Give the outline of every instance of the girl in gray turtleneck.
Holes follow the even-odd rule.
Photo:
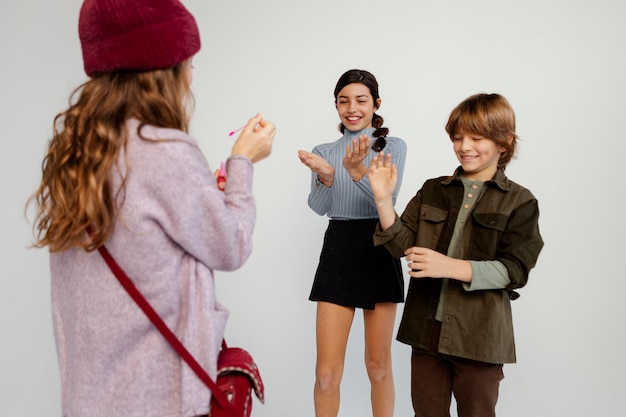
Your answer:
[[[388,129],[383,127],[383,118],[375,113],[381,105],[376,78],[371,73],[361,70],[349,70],[340,77],[334,92],[336,107],[341,121],[340,129],[344,136],[334,142],[316,146],[311,152],[299,151],[299,158],[312,172],[311,191],[307,202],[313,211],[330,219],[309,300],[317,302],[317,356],[314,398],[316,417],[337,416],[339,408],[339,391],[347,342],[356,308],[363,309],[365,336],[365,362],[372,389],[372,408],[374,417],[387,417],[393,415],[394,403],[394,386],[391,361],[391,343],[397,304],[404,301],[404,283],[399,261],[382,248],[373,246],[373,236],[378,217],[375,203],[366,173],[372,157],[383,151],[396,165],[401,179],[406,156],[406,144],[401,138],[387,137]],[[394,202],[400,187],[399,182],[394,193]]]

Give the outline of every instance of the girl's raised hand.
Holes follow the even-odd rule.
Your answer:
[[[346,155],[343,160],[343,166],[354,181],[358,181],[367,174],[367,168],[363,162],[369,154],[370,143],[371,141],[368,135],[362,134],[356,139],[353,139],[351,146],[346,144]]]
[[[249,120],[242,132],[233,145],[232,151],[232,155],[242,155],[249,159],[253,164],[266,158],[270,155],[275,134],[275,128],[274,124],[263,119],[259,113]]]
[[[335,171],[334,167],[323,158],[316,154],[302,150],[298,150],[298,156],[301,162],[312,170],[313,172],[317,174],[320,181],[329,187],[333,184],[334,180]]]

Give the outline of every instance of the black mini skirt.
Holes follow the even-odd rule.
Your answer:
[[[360,219],[358,220],[330,220],[324,239],[323,245],[309,300],[314,301],[322,301],[349,307],[368,309],[374,309],[376,303],[387,302],[400,303],[404,301],[404,281],[399,259],[392,257],[384,247],[373,245],[373,235],[379,219]]]

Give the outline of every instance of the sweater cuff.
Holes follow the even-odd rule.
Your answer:
[[[253,169],[253,165],[251,161],[242,155],[233,155],[228,158],[226,162],[227,178],[227,183],[226,190],[231,191],[243,191],[247,192],[252,190]]]

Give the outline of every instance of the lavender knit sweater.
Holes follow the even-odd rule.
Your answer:
[[[241,267],[250,254],[256,211],[252,190],[252,163],[244,157],[234,156],[227,160],[228,183],[225,192],[218,191],[215,179],[195,141],[183,132],[146,126],[141,135],[154,141],[141,139],[137,133],[138,121],[130,120],[127,124],[129,138],[125,156],[129,167],[122,209],[107,247],[136,285],[187,348],[214,378],[218,352],[229,312],[216,301],[213,270],[231,271]],[[173,350],[120,285],[97,251],[71,250],[50,255],[52,290],[52,312],[62,383],[63,416],[111,417],[193,416],[207,413],[211,393]],[[114,187],[120,187],[119,174],[113,173]],[[123,154],[120,160],[121,167],[125,163]]]

